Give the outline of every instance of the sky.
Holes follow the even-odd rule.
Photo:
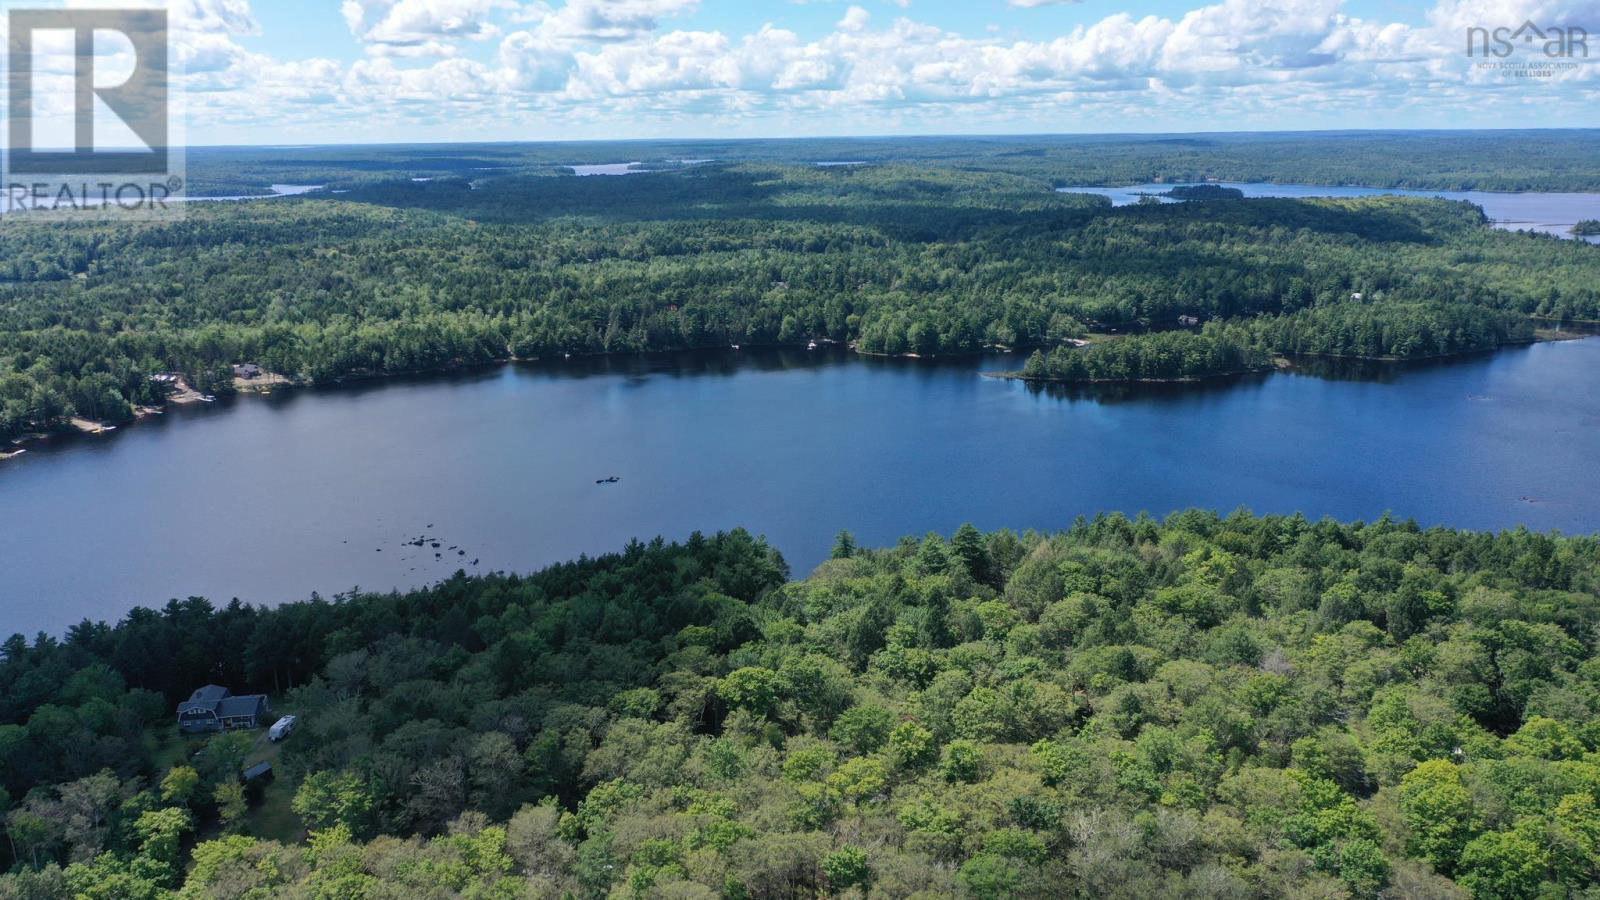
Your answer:
[[[770,0],[168,0],[181,65],[186,141],[192,145],[1006,133],[1172,132],[1376,128],[1600,127],[1600,0],[1136,0]],[[1467,57],[1468,28],[1515,28],[1524,22],[1591,33],[1589,56],[1548,57],[1540,45],[1517,44],[1505,61]],[[150,4],[155,0],[39,0],[77,6]],[[102,55],[127,55],[108,43]]]

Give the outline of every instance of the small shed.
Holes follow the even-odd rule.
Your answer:
[[[270,781],[273,777],[273,770],[270,763],[263,761],[244,769],[242,773],[242,779],[246,784]]]

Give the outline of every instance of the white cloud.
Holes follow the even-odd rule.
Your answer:
[[[665,30],[673,19],[698,11],[697,0],[533,0],[345,0],[340,11],[369,58],[353,63],[278,60],[243,50],[234,38],[257,31],[247,0],[182,0],[191,21],[209,26],[181,28],[180,51],[207,111],[242,121],[266,109],[291,121],[426,123],[448,114],[450,121],[495,126],[505,115],[584,122],[617,134],[636,134],[642,121],[653,119],[709,134],[739,122],[782,121],[791,130],[827,133],[857,123],[864,130],[979,128],[990,122],[1028,122],[1043,130],[1126,127],[1277,127],[1285,110],[1328,116],[1334,125],[1368,125],[1379,112],[1409,124],[1415,114],[1459,110],[1465,124],[1515,124],[1483,118],[1489,108],[1547,110],[1534,124],[1598,124],[1593,111],[1600,96],[1600,59],[1535,84],[1509,82],[1465,59],[1463,28],[1510,17],[1600,29],[1600,0],[1440,0],[1421,22],[1367,20],[1349,15],[1339,0],[1217,0],[1174,16],[1113,14],[1056,34],[1009,40],[994,30],[962,35],[902,16],[879,23],[864,6],[850,6],[828,34],[806,38],[776,23],[742,34],[703,29]],[[473,42],[492,42],[493,52],[468,51]]]
[[[183,24],[186,29],[201,32],[215,33],[220,32],[232,35],[255,35],[260,33],[260,28],[252,13],[249,0],[178,0],[170,5],[172,20]]]
[[[555,9],[542,2],[533,3],[518,19],[537,23],[537,29],[545,39],[575,42],[615,42],[635,39],[657,30],[662,19],[690,12],[698,6],[698,0],[570,0],[562,6]]]
[[[462,39],[482,40],[500,36],[501,28],[492,21],[496,12],[517,8],[513,0],[343,0],[340,11],[352,33],[384,55],[448,55],[454,52],[446,42]]]

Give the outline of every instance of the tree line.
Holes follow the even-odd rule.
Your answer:
[[[1391,520],[1357,523],[1187,511],[1162,520],[1104,515],[1053,534],[960,530],[870,551],[841,533],[831,561],[797,582],[771,547],[743,532],[647,544],[521,576],[458,577],[410,594],[363,594],[264,609],[191,600],[0,647],[0,782],[10,873],[0,877],[0,897],[340,896],[657,897],[1433,897],[1526,898],[1586,895],[1600,879],[1600,683],[1593,661],[1600,619],[1600,541],[1517,530],[1489,535]],[[266,815],[237,790],[251,735],[216,735],[177,757],[154,753],[172,729],[172,703],[206,680],[266,691],[303,720],[277,764],[293,792],[291,826]]]
[[[296,148],[189,148],[186,169],[192,193],[209,195],[266,194],[271,184],[320,185],[343,190],[415,178],[483,179],[512,174],[556,174],[576,164],[614,164],[639,160],[647,169],[682,168],[685,160],[703,161],[694,165],[741,163],[813,167],[820,161],[859,161],[870,166],[903,165],[957,172],[1002,172],[1034,178],[1048,185],[1115,185],[1193,182],[1208,180],[1455,190],[1540,191],[1597,191],[1600,181],[1592,166],[1594,131],[1541,129],[1431,132],[1252,133],[1126,136],[1077,135],[887,138],[816,138],[769,140],[681,140]]]
[[[1181,317],[1232,321],[1339,305],[1360,293],[1365,332],[1384,330],[1420,306],[1458,306],[1557,319],[1600,319],[1600,256],[1582,243],[1493,231],[1473,205],[1424,199],[1258,200],[1112,208],[1099,196],[1058,194],[1025,175],[894,166],[839,170],[728,165],[622,177],[509,176],[485,181],[383,182],[330,198],[194,206],[183,221],[163,223],[8,222],[0,241],[0,436],[59,427],[72,415],[117,422],[165,396],[152,374],[180,371],[203,394],[232,390],[231,364],[252,362],[301,382],[446,368],[514,358],[834,340],[873,354],[956,354],[1001,347],[1053,347],[1096,327],[1171,328]],[[1349,353],[1384,342],[1356,339]]]
[[[1109,382],[1189,380],[1269,370],[1281,356],[1409,360],[1465,354],[1533,340],[1536,333],[1531,319],[1521,314],[1462,304],[1393,303],[1349,301],[1283,315],[1209,323],[1200,332],[1176,331],[1129,335],[1079,349],[1068,345],[1032,353],[1020,375],[1026,379],[1068,382]]]

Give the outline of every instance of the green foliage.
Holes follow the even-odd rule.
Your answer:
[[[758,715],[766,715],[773,712],[778,701],[781,683],[778,674],[772,670],[760,667],[744,667],[730,673],[717,684],[717,694],[732,707],[748,710]]]
[[[1489,832],[1476,838],[1465,846],[1460,857],[1460,880],[1479,900],[1529,900],[1537,895],[1546,870],[1547,862],[1543,849],[1525,837],[1513,832]]]
[[[967,740],[955,740],[945,746],[940,767],[940,771],[947,780],[953,782],[975,782],[982,776],[984,759],[981,748],[974,742]]]
[[[859,705],[846,711],[838,717],[828,735],[834,740],[860,754],[872,753],[884,745],[888,740],[895,725],[895,714],[888,709],[874,705]]]
[[[1464,848],[1481,829],[1481,818],[1456,766],[1447,760],[1433,760],[1420,764],[1403,778],[1400,785],[1399,801],[1411,834],[1408,844],[1410,852],[1426,859],[1442,872],[1454,872]]]
[[[348,772],[340,773],[321,771],[312,773],[301,783],[293,798],[292,808],[302,819],[309,830],[324,830],[340,826],[353,835],[363,834],[370,821],[373,803],[369,788],[358,775]]]
[[[165,802],[183,805],[189,803],[200,783],[200,774],[191,766],[176,766],[162,780],[160,786],[160,798]]]
[[[1197,185],[1182,185],[1176,186],[1165,192],[1165,196],[1180,200],[1191,201],[1207,201],[1212,200],[1243,199],[1245,195],[1242,190],[1215,184],[1199,184]]]
[[[864,889],[869,885],[871,878],[871,869],[867,853],[859,847],[847,846],[824,857],[822,864],[822,869],[830,887],[835,891],[842,891],[849,888],[859,886]]]
[[[1272,369],[1276,355],[1408,359],[1464,354],[1534,339],[1533,322],[1518,313],[1456,303],[1367,303],[1353,301],[1239,322],[1209,323],[1201,333],[1173,332],[1134,335],[1078,349],[1064,347],[1030,357],[1022,376],[1033,379],[1071,382],[1188,380]]]
[[[1431,180],[1417,161],[1461,154],[1456,138],[1390,135],[1365,139],[1372,168],[1351,174],[1349,146],[1291,140],[1296,161],[1266,162],[1257,143],[1182,150],[1145,140],[1124,145],[1134,164],[1045,139],[1005,153],[972,144],[947,154],[899,144],[894,165],[826,169],[793,164],[799,144],[775,152],[739,147],[744,163],[686,167],[621,178],[561,178],[547,152],[508,151],[521,165],[407,157],[375,166],[322,158],[304,174],[351,192],[256,203],[195,205],[181,223],[8,221],[0,256],[0,437],[67,428],[72,416],[118,422],[165,400],[172,385],[152,377],[177,371],[200,393],[232,393],[232,364],[252,362],[299,383],[573,354],[835,341],[869,354],[967,354],[998,346],[1044,348],[1027,374],[1071,381],[1189,378],[1267,367],[1273,353],[1410,358],[1464,352],[1531,338],[1528,317],[1600,319],[1595,255],[1574,242],[1492,231],[1474,206],[1427,199],[1256,200],[1110,207],[1102,197],[1052,191],[1061,180],[1136,181],[1210,164],[1279,181],[1317,174],[1344,183],[1451,181],[1506,184],[1505,170],[1462,164],[1473,175]],[[298,165],[214,151],[230,168],[211,172],[252,189]],[[1531,140],[1561,156],[1579,153],[1572,137],[1515,135],[1469,141],[1478,154],[1502,157]],[[1072,352],[1061,346],[1093,327],[1159,330]],[[1520,184],[1581,181],[1575,163],[1511,181]],[[1192,317],[1209,323],[1204,334],[1158,333]]]
[[[217,814],[219,822],[225,830],[231,830],[240,826],[244,817],[248,811],[248,805],[243,785],[236,782],[218,784],[213,793],[213,801],[217,808]]]
[[[1388,896],[1583,897],[1600,883],[1600,774],[1596,656],[1600,603],[1600,541],[1524,532],[1461,532],[1386,519],[1358,524],[1187,511],[1160,521],[1105,515],[1054,534],[929,536],[854,554],[794,583],[769,547],[743,533],[646,545],[525,576],[464,577],[403,596],[370,594],[258,610],[182,603],[58,640],[8,641],[0,668],[0,776],[9,795],[0,896],[529,896],[816,897]],[[239,688],[296,676],[288,702],[304,720],[274,764],[310,834],[303,845],[260,840],[265,810],[241,810],[235,741],[212,738],[188,765],[152,758],[171,720],[111,717],[137,684],[161,684],[146,665],[151,645],[205,673],[228,663],[205,656],[222,645],[256,658]],[[116,767],[79,771],[103,740],[123,754]],[[295,660],[266,655],[287,644]]]

